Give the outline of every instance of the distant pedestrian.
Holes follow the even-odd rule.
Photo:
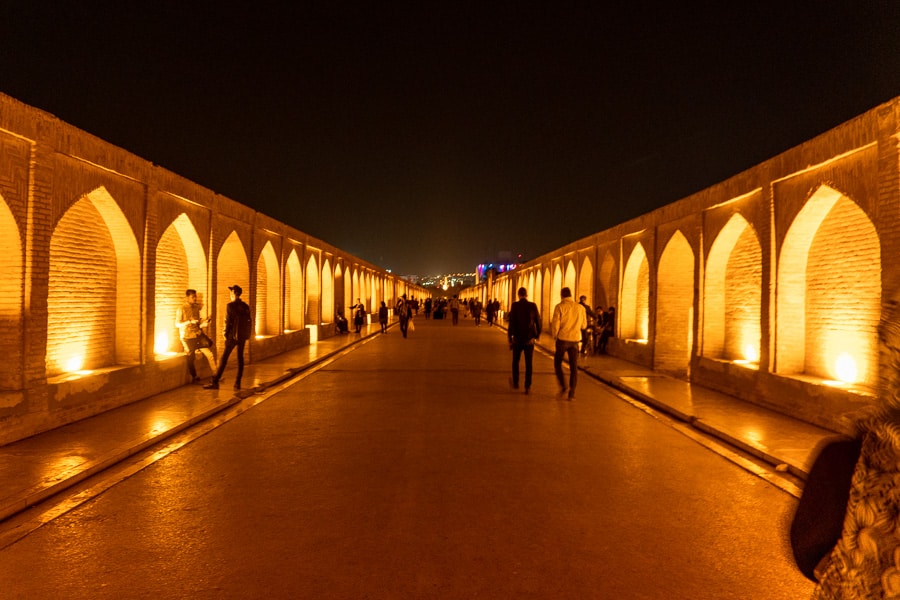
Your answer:
[[[458,299],[458,295],[454,294],[453,298],[450,299],[449,306],[451,314],[452,320],[452,325],[457,325],[459,320],[459,315],[460,303]]]
[[[433,301],[431,297],[425,299],[424,303],[425,317],[426,320],[430,320],[433,306]]]
[[[383,300],[379,309],[379,321],[381,328],[381,333],[386,333],[388,320],[388,309],[385,302]]]
[[[480,302],[476,299],[472,299],[470,302],[470,309],[474,319],[476,326],[480,326],[482,310],[482,306]]]
[[[250,307],[241,300],[242,288],[238,285],[229,286],[231,301],[227,304],[224,328],[225,345],[218,368],[211,381],[203,388],[210,389],[217,389],[227,364],[228,359],[232,351],[237,347],[237,372],[233,389],[240,391],[244,365],[244,350],[245,344],[252,334],[252,321]]]
[[[568,400],[574,400],[577,381],[578,346],[581,340],[581,331],[586,327],[586,315],[582,306],[573,301],[571,291],[567,286],[561,289],[561,301],[554,309],[551,325],[551,334],[555,340],[554,369],[560,388],[560,393],[565,394],[568,390]],[[567,354],[570,372],[568,389],[565,381],[562,368],[563,356]]]
[[[353,320],[356,334],[360,334],[361,330],[366,318],[366,311],[364,306],[359,298],[357,298],[357,303],[349,307],[353,312]]]
[[[404,293],[396,304],[395,311],[399,319],[400,330],[404,338],[406,338],[408,334],[409,321],[411,316],[411,309]]]
[[[514,389],[519,389],[519,369],[520,357],[524,352],[525,362],[525,373],[524,384],[525,394],[529,393],[532,382],[532,371],[534,346],[541,333],[541,318],[536,304],[527,300],[527,289],[522,287],[517,291],[519,300],[511,305],[509,316],[508,338],[512,354],[512,371],[511,384]]]
[[[598,352],[602,354],[606,354],[608,341],[610,337],[614,337],[615,329],[615,318],[616,308],[611,306],[606,312],[603,318],[604,322],[598,346]]]

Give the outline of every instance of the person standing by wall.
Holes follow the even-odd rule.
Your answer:
[[[195,352],[199,350],[205,354],[212,368],[215,364],[215,359],[210,349],[211,344],[209,338],[202,330],[209,322],[209,318],[201,319],[200,314],[201,304],[198,300],[196,289],[187,289],[185,293],[185,301],[176,313],[175,324],[178,329],[185,354],[189,373],[192,379],[192,383],[198,383],[200,379],[197,374],[195,363]]]
[[[357,303],[349,307],[352,312],[353,310],[353,320],[356,334],[360,334],[362,326],[364,323],[366,315],[365,307],[362,303],[360,298],[357,298]]]
[[[560,393],[565,394],[568,390],[568,400],[574,400],[577,381],[577,374],[578,346],[581,340],[581,332],[586,326],[586,315],[582,306],[574,302],[571,291],[567,286],[561,289],[561,302],[555,306],[551,323],[551,334],[555,340],[554,370],[560,387]],[[568,355],[568,360],[570,372],[568,389],[567,390],[562,368],[563,355]]]
[[[227,364],[228,359],[232,351],[237,347],[237,361],[238,367],[233,390],[240,390],[244,364],[244,350],[245,344],[252,334],[252,322],[250,308],[246,303],[241,300],[242,288],[238,285],[229,286],[231,301],[227,304],[224,331],[225,346],[216,372],[211,382],[203,388],[208,389],[217,389]]]
[[[598,345],[598,352],[602,354],[607,354],[607,344],[610,337],[613,337],[615,325],[615,307],[611,306],[606,312],[604,318],[604,323],[603,328]]]
[[[587,355],[588,347],[590,340],[590,334],[589,330],[592,326],[596,315],[586,302],[587,297],[583,295],[579,299],[579,304],[584,308],[587,320],[585,327],[582,331],[582,340],[580,352],[583,355]]]
[[[386,333],[388,320],[388,309],[385,302],[383,300],[379,309],[379,321],[381,328],[381,333]]]
[[[525,358],[525,373],[524,384],[525,394],[529,393],[532,381],[532,370],[534,346],[541,333],[541,318],[536,304],[527,300],[527,289],[522,287],[517,291],[519,300],[511,305],[509,317],[508,337],[512,355],[512,371],[511,384],[514,389],[519,389],[519,367],[520,359],[523,353]]]

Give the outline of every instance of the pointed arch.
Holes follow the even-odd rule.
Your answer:
[[[0,275],[0,340],[23,340],[22,298],[23,294],[23,262],[22,239],[15,219],[5,200],[0,195]],[[0,389],[21,389],[23,371],[21,367],[23,359],[22,346],[18,344],[5,344],[4,349],[4,362],[12,368],[0,369]]]
[[[306,270],[306,319],[307,327],[320,324],[320,294],[319,271],[315,255],[311,255],[308,260]]]
[[[596,301],[606,309],[614,305],[617,292],[616,278],[617,274],[616,269],[616,261],[611,253],[607,250],[601,263],[600,272],[601,291]]]
[[[757,362],[760,358],[762,290],[762,254],[758,234],[741,214],[734,214],[718,234],[710,249],[706,265],[704,292],[704,311],[702,345],[702,353],[705,357],[724,360]]]
[[[828,185],[817,189],[798,214],[787,233],[781,248],[777,280],[776,313],[776,372],[782,374],[801,374],[875,387],[877,380],[877,329],[881,311],[881,250],[877,232],[865,212],[852,200]]]
[[[323,323],[330,323],[334,321],[334,278],[329,257],[324,259],[322,270],[321,305],[322,315],[321,319]]]
[[[279,262],[271,242],[267,241],[261,252],[256,264],[256,288],[255,305],[256,309],[255,332],[257,336],[271,336],[280,334],[282,330],[280,310],[281,304],[280,298],[281,294]]]
[[[195,227],[190,219],[185,213],[181,213],[169,225],[161,236],[157,245],[155,267],[155,295],[154,350],[156,354],[164,354],[182,351],[178,330],[175,324],[177,311],[184,302],[186,289],[193,289],[197,291],[198,301],[205,305],[207,301],[207,263],[206,254]]]
[[[566,262],[564,281],[564,286],[569,288],[573,295],[577,293],[576,280],[576,268],[573,260],[567,260]]]
[[[637,243],[628,260],[623,274],[621,306],[617,313],[618,326],[621,338],[644,341],[648,339],[649,317],[649,265],[645,249],[641,243]]]
[[[592,309],[594,306],[594,292],[593,294],[594,272],[593,265],[590,257],[585,256],[583,260],[578,278],[578,289],[572,291],[577,299],[583,295],[587,297],[587,303]]]
[[[302,268],[296,250],[292,249],[286,262],[285,291],[285,329],[291,331],[301,330],[304,326],[304,320],[303,316],[305,305],[303,291],[303,281]]]
[[[51,237],[48,306],[48,324],[46,366],[48,376],[84,369],[94,369],[121,364],[138,364],[141,358],[140,335],[135,335],[135,323],[140,323],[141,292],[141,259],[135,235],[117,203],[102,186],[76,201],[56,224]]]
[[[243,291],[241,298],[246,302],[250,303],[249,281],[249,265],[248,254],[238,234],[232,230],[219,250],[216,269],[217,275],[215,320],[217,325],[215,330],[218,349],[224,347],[223,331],[227,304],[231,301],[229,287],[235,285],[239,285]]]
[[[681,376],[688,375],[691,357],[694,295],[694,268],[695,258],[693,250],[681,231],[676,231],[669,240],[661,256],[657,270],[657,286],[656,319],[654,351],[654,368]]]

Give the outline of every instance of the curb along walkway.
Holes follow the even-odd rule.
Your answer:
[[[225,380],[218,391],[206,390],[199,385],[187,385],[0,447],[0,522],[155,444],[192,426],[258,392],[291,378],[371,336],[380,335],[380,327],[377,323],[364,328],[361,335],[350,333],[323,339],[314,344],[256,362],[244,364],[244,389],[233,393],[232,384],[236,369],[236,359],[232,355],[225,373]]]
[[[22,440],[0,447],[0,522],[157,443],[255,394],[295,376],[369,337],[380,335],[380,327],[376,324],[367,326],[361,335],[340,335],[245,366],[244,378],[247,387],[236,395],[232,393],[229,378],[233,378],[236,366],[233,359],[225,373],[226,380],[219,391],[205,390],[196,385],[188,385]],[[604,355],[583,357],[578,367],[585,373],[646,404],[773,465],[786,465],[789,473],[804,479],[813,458],[811,453],[821,440],[836,434],[770,410],[660,374],[620,359]],[[541,348],[552,355],[552,348],[539,344]],[[503,327],[498,325],[498,333],[506,334]]]

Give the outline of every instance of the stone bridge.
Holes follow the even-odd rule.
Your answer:
[[[12,98],[0,95],[0,342],[4,362],[0,372],[0,445],[181,385],[188,381],[172,319],[186,288],[197,288],[219,333],[230,284],[239,283],[255,313],[256,337],[249,345],[249,360],[271,356],[333,334],[335,311],[360,296],[371,311],[404,293],[422,297],[428,292],[324,242],[159,167]],[[847,428],[845,418],[873,401],[879,378],[878,325],[898,297],[900,242],[900,97],[723,182],[661,208],[548,253],[467,290],[466,297],[497,298],[505,311],[519,286],[525,287],[547,321],[564,285],[594,305],[617,307],[616,336],[608,346],[611,354],[838,431]],[[597,200],[622,203],[627,197]]]

